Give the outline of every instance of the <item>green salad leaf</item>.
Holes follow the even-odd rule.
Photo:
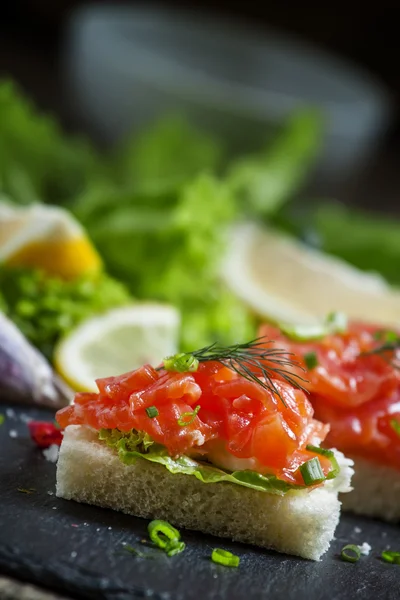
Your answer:
[[[116,153],[115,162],[116,169],[124,183],[130,185],[136,190],[157,190],[162,193],[164,189],[178,188],[182,184],[203,171],[216,170],[222,163],[224,151],[221,141],[192,127],[187,121],[177,116],[170,116],[156,122],[151,128],[146,130],[136,137],[130,136]]]
[[[326,202],[319,205],[312,216],[313,226],[319,238],[321,249],[345,260],[363,270],[379,272],[389,283],[400,285],[400,272],[398,267],[400,263],[400,222],[392,218],[359,210],[354,208],[348,208],[338,203],[330,203]]]
[[[9,81],[2,81],[0,85],[0,191],[7,195],[16,202],[26,204],[35,201],[58,203],[64,203],[83,189],[93,180],[103,178],[104,166],[98,155],[89,143],[77,138],[69,138],[63,134],[57,122],[51,116],[39,114],[29,100],[22,95],[16,85]]]
[[[105,274],[84,276],[74,281],[65,281],[61,279],[49,276],[38,270],[1,266],[0,271],[0,307],[13,321],[27,338],[46,356],[51,360],[54,347],[60,337],[69,331],[80,322],[96,313],[100,313],[110,308],[127,304],[133,300],[123,285]]]
[[[220,280],[219,271],[227,231],[232,222],[249,217],[257,219],[270,217],[299,191],[312,165],[321,136],[320,117],[312,111],[300,111],[266,141],[265,147],[256,154],[234,160],[225,152],[224,143],[213,135],[197,129],[181,118],[167,116],[139,135],[131,135],[117,148],[102,156],[87,142],[65,134],[53,118],[39,113],[11,82],[0,82],[0,193],[19,204],[37,201],[66,205],[87,230],[98,249],[111,276],[119,279],[136,298],[158,300],[174,304],[182,313],[182,350],[189,350],[215,341],[229,345],[238,339],[255,337],[256,322],[245,306],[231,294]],[[62,303],[38,296],[38,306],[34,315],[29,295],[25,305],[4,296],[0,303],[6,303],[10,317],[14,316],[33,342],[48,354],[57,334],[76,321],[75,313],[84,314],[72,288],[64,288]],[[108,284],[104,293],[105,305],[112,296]],[[57,310],[48,316],[48,303],[57,304]],[[87,306],[101,293],[104,280]],[[29,320],[23,311],[32,312],[33,324],[29,326]],[[76,312],[72,305],[75,300],[77,304]]]
[[[309,173],[320,147],[320,142],[322,135],[322,121],[321,116],[317,111],[304,110],[294,113],[281,130],[262,152],[252,157],[245,157],[232,164],[228,174],[227,181],[231,188],[240,198],[244,210],[254,216],[265,217],[273,213],[294,196],[305,182],[305,178]]]
[[[268,476],[249,470],[228,472],[213,466],[209,463],[197,461],[184,455],[173,459],[164,447],[155,443],[144,449],[140,440],[141,433],[135,446],[137,433],[133,432],[124,433],[117,430],[101,429],[99,435],[99,439],[116,450],[121,461],[127,465],[134,464],[138,458],[162,465],[172,474],[180,474],[191,475],[204,483],[213,483],[228,482],[259,491],[279,495],[283,495],[289,491],[306,489],[306,486],[290,484],[272,475]]]

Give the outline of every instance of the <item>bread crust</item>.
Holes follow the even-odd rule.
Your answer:
[[[350,456],[354,461],[354,468],[355,472],[352,480],[353,492],[341,495],[344,510],[372,517],[377,517],[390,522],[400,522],[400,471],[391,467],[379,464],[358,456]]]
[[[99,441],[96,432],[84,426],[70,425],[65,431],[57,467],[57,497],[109,508],[140,517],[165,519],[175,525],[234,540],[297,555],[308,559],[319,560],[329,546],[339,519],[340,504],[336,490],[323,486],[312,491],[290,492],[282,496],[260,492],[230,483],[216,483],[204,484],[192,476],[170,473],[164,466],[139,459],[132,465],[127,466],[120,461],[115,451]]]

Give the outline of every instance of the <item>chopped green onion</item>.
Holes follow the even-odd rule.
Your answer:
[[[400,565],[400,552],[398,552],[386,550],[382,552],[381,557],[384,561],[389,563],[394,564]]]
[[[240,562],[240,558],[232,553],[223,549],[216,548],[212,550],[211,560],[215,563],[230,567],[238,567]]]
[[[338,475],[340,471],[340,467],[338,463],[334,452],[331,450],[314,446],[310,444],[306,446],[306,450],[319,454],[329,459],[331,463],[332,468],[327,475],[325,479],[333,479]]]
[[[185,353],[181,353],[168,357],[163,360],[164,369],[168,371],[173,371],[182,373],[185,372],[193,372],[197,371],[199,364],[199,360],[192,355]]]
[[[356,545],[352,544],[348,544],[343,547],[341,551],[341,558],[345,561],[354,563],[358,561],[361,557],[361,553],[360,548]]]
[[[151,541],[157,546],[165,551],[168,556],[172,556],[185,550],[185,543],[180,541],[180,532],[167,522],[162,520],[152,520],[148,526],[148,530]]]
[[[303,355],[303,358],[307,368],[310,370],[314,369],[318,364],[318,358],[316,352],[308,352]]]
[[[315,484],[323,482],[325,480],[325,476],[322,470],[319,458],[315,457],[302,464],[299,468],[301,474],[304,482],[306,486]]]
[[[194,420],[196,417],[201,407],[197,405],[193,412],[185,412],[181,414],[177,421],[178,425],[182,427],[190,425]]]
[[[165,551],[168,557],[171,557],[183,551],[185,551],[184,550],[186,546],[184,542],[180,541],[172,541],[168,543],[165,549]]]
[[[146,408],[146,412],[149,418],[154,418],[158,416],[160,414],[155,406],[151,406]]]
[[[2,414],[0,414],[0,425],[2,425],[4,423],[5,419],[4,415]]]
[[[21,493],[30,494],[34,493],[37,490],[34,488],[17,488],[17,491]]]
[[[400,423],[399,421],[395,419],[391,419],[390,421],[390,425],[397,435],[400,436]]]

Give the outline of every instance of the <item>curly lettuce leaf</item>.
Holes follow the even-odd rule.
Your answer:
[[[59,339],[79,323],[94,314],[99,313],[111,308],[127,304],[133,300],[125,287],[119,282],[104,274],[94,276],[87,275],[73,281],[65,281],[55,277],[51,277],[38,270],[0,266],[0,306],[3,311],[17,326],[28,339],[46,356],[51,359],[53,355],[53,349]]]
[[[197,461],[184,455],[176,458],[170,457],[164,447],[156,443],[150,444],[144,450],[142,440],[147,434],[133,432],[123,433],[116,430],[102,429],[99,434],[99,439],[117,451],[120,460],[127,465],[134,464],[138,458],[162,465],[172,474],[179,474],[192,475],[204,484],[226,482],[260,491],[282,496],[289,491],[306,489],[306,487],[285,482],[272,475],[268,476],[249,470],[228,472],[204,462]]]
[[[150,191],[138,193],[132,191],[102,190],[92,191],[85,202],[77,203],[75,213],[83,222],[101,254],[110,273],[125,282],[138,299],[152,299],[173,304],[179,308],[182,314],[181,346],[184,351],[206,345],[214,341],[229,344],[238,339],[249,339],[255,336],[256,328],[255,320],[244,305],[224,288],[219,279],[219,261],[224,249],[224,232],[236,216],[236,200],[224,182],[211,174],[201,173],[186,183],[173,195],[168,190],[162,199]]]
[[[11,81],[1,81],[0,86],[0,191],[6,194],[14,201],[23,204],[40,201],[56,203],[64,203],[87,186],[93,180],[103,176],[104,166],[97,154],[90,144],[82,140],[69,138],[63,134],[56,120],[49,116],[40,114],[28,99],[23,96],[17,87]]]
[[[117,154],[115,163],[123,182],[131,185],[137,190],[158,190],[162,193],[164,188],[178,187],[204,170],[216,170],[221,164],[224,151],[221,141],[192,127],[187,121],[177,116],[169,116],[158,121],[149,129],[144,131],[141,135],[129,138]]]

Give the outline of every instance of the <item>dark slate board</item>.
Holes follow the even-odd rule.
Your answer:
[[[137,558],[123,550],[123,541],[141,547],[140,540],[146,536],[147,521],[110,511],[55,498],[55,465],[45,460],[41,451],[33,446],[23,420],[24,416],[50,420],[53,416],[47,411],[14,408],[14,417],[7,417],[0,430],[0,573],[47,587],[79,599],[118,600],[149,598],[156,600],[261,600],[313,600],[355,598],[371,599],[378,597],[393,600],[400,598],[400,566],[388,565],[379,559],[380,552],[387,547],[400,550],[400,527],[362,518],[343,516],[330,550],[321,562],[317,563],[234,543],[188,531],[182,533],[188,549],[183,553],[170,559],[156,550],[156,559]],[[372,553],[355,564],[342,562],[337,554],[345,543],[360,543],[365,541],[372,546]],[[225,548],[241,556],[240,569],[228,569],[214,564],[208,559],[214,546]],[[18,488],[36,488],[33,494],[18,493]],[[10,437],[10,430],[17,431],[18,437]],[[0,406],[0,413],[6,414],[6,406]]]

